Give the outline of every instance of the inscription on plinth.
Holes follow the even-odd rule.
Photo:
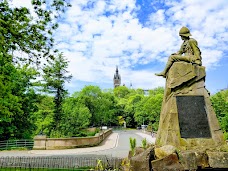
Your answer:
[[[180,133],[182,138],[211,138],[210,128],[208,122],[207,114],[205,109],[205,105],[204,96],[176,96],[177,107],[178,111],[178,116],[180,129]]]

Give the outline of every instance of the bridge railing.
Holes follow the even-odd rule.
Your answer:
[[[33,148],[34,140],[32,139],[23,139],[21,140],[8,140],[0,141],[0,150],[8,150],[18,148],[22,148],[31,149]]]

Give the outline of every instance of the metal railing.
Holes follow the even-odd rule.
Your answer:
[[[35,168],[40,169],[44,169],[46,168],[58,170],[59,169],[70,169],[74,170],[81,168],[88,168],[83,170],[88,170],[92,168],[96,168],[99,162],[101,164],[104,169],[107,168],[111,171],[112,170],[119,171],[121,166],[121,163],[122,159],[120,158],[116,158],[103,156],[91,157],[79,157],[75,156],[59,157],[51,156],[45,157],[47,156],[41,157],[29,157],[25,156],[21,157],[0,157],[0,170],[8,168],[14,169],[12,168],[19,169],[33,169]]]
[[[33,148],[34,140],[32,139],[24,139],[22,140],[10,140],[0,141],[0,150],[8,150],[18,148],[22,148],[31,149]]]

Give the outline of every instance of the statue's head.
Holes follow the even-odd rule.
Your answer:
[[[188,28],[183,26],[180,30],[179,33],[180,36],[188,37],[191,36],[190,31]]]

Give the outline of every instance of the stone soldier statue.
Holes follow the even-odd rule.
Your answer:
[[[184,42],[182,44],[180,50],[176,53],[172,54],[169,58],[165,68],[161,73],[157,73],[154,75],[166,77],[166,75],[168,71],[174,62],[180,61],[184,61],[190,63],[197,64],[201,66],[202,65],[201,56],[201,52],[198,46],[198,44],[196,40],[192,38],[188,37],[191,36],[189,29],[186,27],[182,27],[179,32],[179,34]],[[184,56],[181,55],[184,54]]]

